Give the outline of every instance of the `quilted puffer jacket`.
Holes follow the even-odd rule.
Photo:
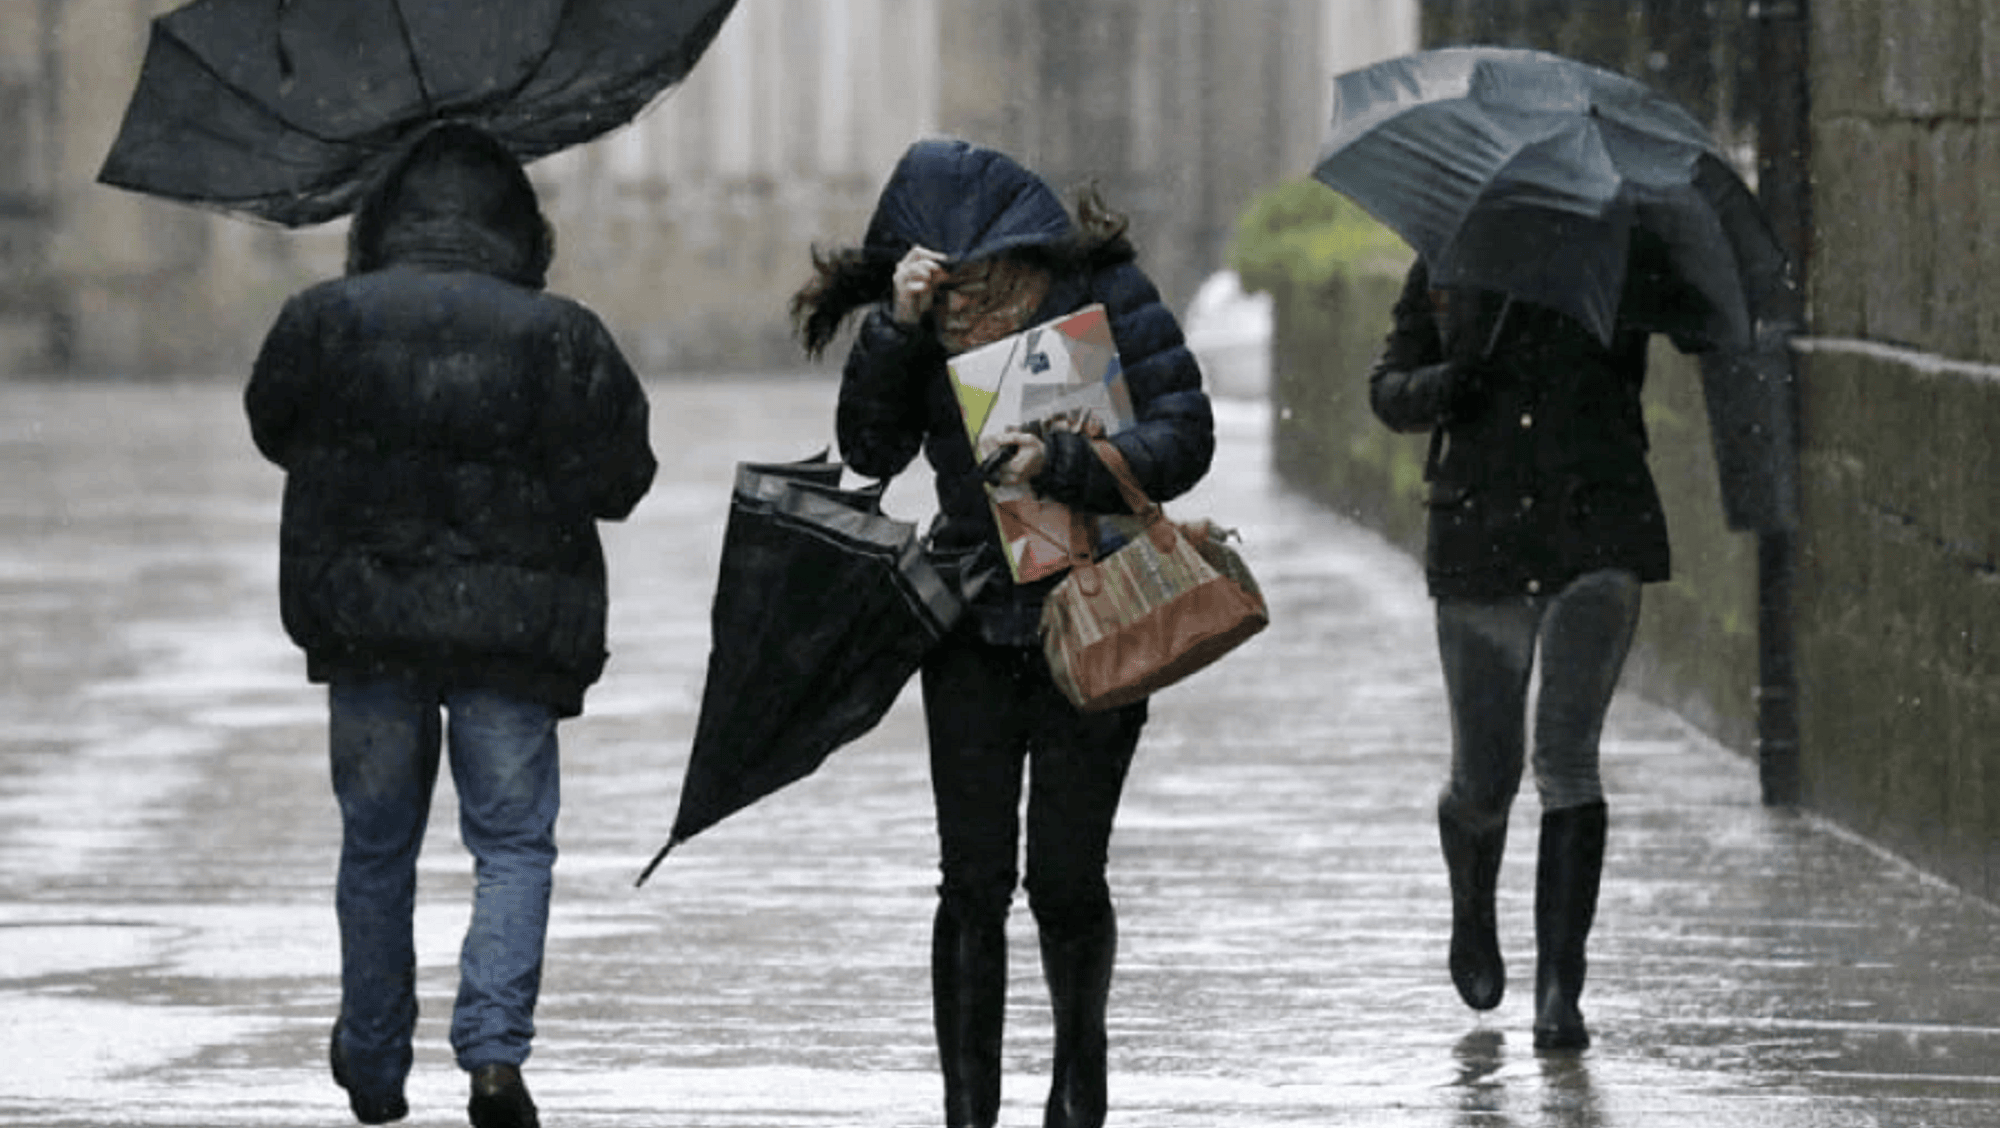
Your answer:
[[[921,448],[934,472],[940,511],[930,539],[940,556],[960,559],[960,571],[989,578],[973,596],[971,611],[987,641],[1005,645],[1034,645],[1042,601],[1057,578],[1016,586],[1008,580],[996,531],[957,399],[951,388],[944,349],[926,327],[905,328],[878,305],[864,317],[845,363],[837,410],[837,434],[843,459],[861,474],[886,479],[906,469]],[[1096,302],[1105,305],[1135,411],[1135,424],[1111,438],[1151,498],[1164,502],[1186,492],[1207,472],[1214,451],[1213,420],[1198,366],[1176,319],[1140,267],[1128,256],[1058,273],[1031,323],[1049,320]],[[894,262],[913,245],[926,246],[961,264],[1024,248],[1055,245],[1075,235],[1073,221],[1050,185],[1003,154],[956,140],[918,142],[907,151],[882,190],[863,245],[873,258]],[[1081,436],[1055,435],[1048,446],[1048,466],[1032,483],[1037,492],[1082,511],[1117,513],[1127,510],[1113,480]]]
[[[505,152],[462,137],[417,147],[356,215],[349,276],[308,288],[286,302],[256,361],[244,399],[253,437],[263,454],[286,471],[281,530],[280,601],[284,626],[305,654],[313,681],[381,674],[413,676],[440,687],[497,688],[573,716],[606,662],[607,584],[596,521],[625,518],[648,489],[655,471],[644,391],[604,325],[586,307],[540,288],[548,238],[529,183]]]

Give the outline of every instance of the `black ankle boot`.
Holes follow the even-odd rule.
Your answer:
[[[1440,801],[1437,812],[1441,847],[1448,868],[1452,900],[1452,929],[1448,963],[1453,982],[1465,1004],[1476,1010],[1491,1010],[1501,1003],[1506,987],[1505,972],[1497,935],[1495,895],[1509,821],[1504,812],[1495,824],[1477,825],[1446,801]]]
[[[342,1021],[335,1019],[329,1041],[329,1062],[332,1075],[337,1085],[348,1092],[350,1108],[357,1121],[367,1125],[380,1125],[402,1120],[408,1115],[408,1106],[400,1085],[394,1091],[375,1094],[364,1092],[350,1077],[341,1043],[342,1033]]]
[[[1005,916],[970,923],[941,903],[934,922],[932,956],[934,1018],[945,1091],[945,1123],[948,1128],[992,1128],[997,1123],[1001,1093],[1001,1054],[1007,975]]]
[[[491,1064],[474,1069],[470,1076],[471,1092],[468,1108],[468,1117],[474,1128],[539,1128],[538,1112],[517,1066],[506,1064]]]
[[[1116,953],[1116,917],[1108,908],[1100,924],[1090,931],[1072,937],[1053,937],[1045,930],[1040,935],[1042,962],[1052,1002],[1054,1029],[1052,1084],[1045,1110],[1044,1128],[1100,1128],[1106,1119],[1108,1058],[1106,1012]]]
[[[1596,911],[1607,829],[1607,808],[1602,802],[1548,812],[1543,816],[1539,846],[1536,915],[1538,958],[1534,1044],[1537,1050],[1579,1050],[1589,1047],[1590,1037],[1578,1004],[1587,973],[1586,944]]]

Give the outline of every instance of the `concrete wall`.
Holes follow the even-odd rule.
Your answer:
[[[1799,687],[1802,801],[1976,894],[2000,899],[2000,664],[2000,455],[2000,314],[1984,294],[2000,281],[2000,225],[1985,208],[2000,169],[2000,0],[1818,0],[1810,6],[1810,158],[1812,192],[1807,335],[1798,340],[1802,498],[1793,622]],[[1758,561],[1754,538],[1725,530],[1697,377],[1691,363],[1656,343],[1645,408],[1676,556],[1674,582],[1652,587],[1629,680],[1748,754],[1757,738]],[[1383,440],[1359,395],[1393,295],[1378,278],[1325,295],[1281,296],[1278,312],[1279,447],[1286,474],[1413,548],[1421,538],[1411,476],[1422,463],[1421,441]],[[1760,88],[1747,56],[1756,30],[1718,7],[1709,26],[1682,0],[1572,6],[1532,0],[1426,0],[1425,43],[1489,41],[1558,49],[1675,85],[1680,67],[1648,37],[1672,31],[1681,43],[1708,44],[1695,70],[1710,73],[1719,88],[1692,100],[1748,158]]]

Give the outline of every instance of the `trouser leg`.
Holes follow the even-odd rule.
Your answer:
[[[556,849],[554,833],[560,801],[557,719],[549,707],[490,691],[458,691],[448,696],[450,756],[459,800],[461,837],[474,858],[476,885],[471,919],[461,947],[459,985],[450,1038],[460,1067],[469,1071],[485,1065],[520,1065],[529,1055],[542,972]]]
[[[928,655],[922,674],[942,877],[932,936],[933,1007],[947,1128],[989,1128],[996,1123],[1001,1099],[1001,1059],[1007,977],[1006,923],[1013,891],[1018,882],[1019,806],[1026,738],[1016,697],[1020,664],[1018,655],[957,635]]]
[[[1540,621],[1541,683],[1535,707],[1533,773],[1544,812],[1603,802],[1599,749],[1602,727],[1633,640],[1639,618],[1642,586],[1632,572],[1606,570],[1585,574],[1548,599]]]
[[[1146,702],[1104,713],[1078,714],[1043,677],[1032,704],[1038,721],[1030,762],[1026,887],[1036,920],[1045,979],[1050,992],[1054,1035],[1051,1085],[1045,1108],[1044,1128],[1099,1128],[1107,1113],[1108,1063],[1107,1009],[1117,948],[1116,915],[1106,875],[1109,845],[1123,789],[1147,715]]]
[[[1604,720],[1637,627],[1642,586],[1630,572],[1607,570],[1583,575],[1550,600],[1542,626],[1543,686],[1536,705],[1535,774],[1544,813],[1539,844],[1536,897],[1537,973],[1535,1043],[1541,1049],[1582,1049],[1591,1042],[1579,1005],[1587,970],[1587,940],[1595,920],[1607,831],[1607,812],[1599,771],[1599,743]]]
[[[331,778],[342,819],[343,835],[336,885],[336,908],[341,944],[341,1004],[332,1047],[342,1083],[362,1108],[362,1104],[397,1105],[412,1062],[411,1043],[417,1019],[413,925],[417,861],[423,840],[438,767],[439,729],[437,701],[407,683],[390,679],[343,681],[329,687]]]
[[[1452,720],[1452,756],[1449,780],[1437,803],[1439,838],[1451,888],[1452,926],[1447,965],[1454,984],[1466,1005],[1482,1010],[1496,1007],[1505,995],[1505,968],[1499,945],[1495,900],[1512,802],[1517,793],[1525,759],[1525,709],[1535,651],[1539,605],[1530,599],[1485,602],[1442,600],[1437,607],[1437,636]]]

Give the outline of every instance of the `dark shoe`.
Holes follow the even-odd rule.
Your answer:
[[[1597,905],[1607,828],[1607,811],[1603,802],[1544,813],[1539,844],[1536,914],[1538,957],[1534,1043],[1536,1050],[1578,1051],[1589,1047],[1591,1039],[1578,1004],[1587,972],[1586,945]]]
[[[329,1063],[334,1082],[348,1092],[351,1111],[360,1123],[372,1125],[389,1123],[403,1119],[408,1115],[408,1107],[403,1093],[399,1091],[387,1094],[366,1094],[351,1086],[340,1043],[341,1022],[336,1018],[329,1041]]]
[[[493,1064],[476,1068],[471,1074],[471,1095],[468,1107],[468,1115],[473,1128],[539,1128],[537,1110],[517,1066],[505,1064]]]
[[[1074,937],[1052,938],[1044,931],[1040,938],[1044,974],[1050,991],[1054,1020],[1053,1076],[1045,1110],[1044,1128],[1100,1128],[1106,1119],[1108,1058],[1106,1012],[1116,953],[1116,918],[1108,909],[1102,923],[1093,931]]]
[[[1498,942],[1495,903],[1497,884],[1508,826],[1504,813],[1494,825],[1476,825],[1442,800],[1437,807],[1441,848],[1448,867],[1452,901],[1452,929],[1448,963],[1452,980],[1463,1001],[1474,1010],[1490,1010],[1501,1004],[1506,988],[1505,970]]]
[[[941,901],[934,922],[932,957],[934,1020],[944,1086],[946,1128],[992,1128],[997,1123],[1001,1096],[1001,1052],[1007,981],[1005,915],[972,920]]]

